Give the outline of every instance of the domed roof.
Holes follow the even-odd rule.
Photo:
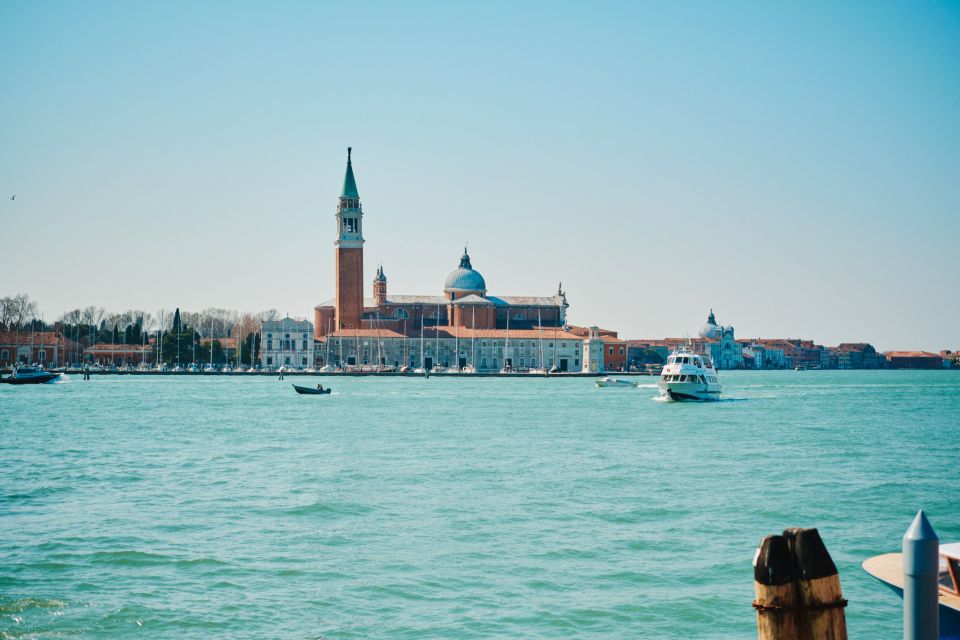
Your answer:
[[[716,322],[714,314],[711,308],[711,310],[707,322],[701,329],[699,333],[701,338],[716,338],[720,336],[721,331]]]
[[[471,265],[469,256],[465,248],[459,267],[448,275],[445,281],[444,287],[444,291],[475,291],[486,292],[485,280],[481,274],[473,269]]]

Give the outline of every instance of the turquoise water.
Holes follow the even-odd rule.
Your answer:
[[[386,638],[755,637],[751,559],[761,536],[794,526],[818,526],[841,572],[851,637],[897,637],[902,626],[898,599],[858,567],[870,555],[896,550],[917,508],[925,508],[943,540],[960,540],[960,375],[954,372],[721,372],[727,401],[701,405],[656,402],[654,388],[597,390],[590,379],[322,379],[335,388],[331,397],[295,396],[287,378],[97,377],[34,387],[0,387],[0,637],[188,638]]]

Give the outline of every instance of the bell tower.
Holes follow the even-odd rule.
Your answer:
[[[363,215],[351,161],[352,148],[348,147],[348,157],[345,177],[336,215],[337,226],[336,255],[336,294],[335,299],[336,312],[335,329],[360,329],[363,310],[363,250],[362,221]]]

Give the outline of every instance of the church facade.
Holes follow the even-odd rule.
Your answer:
[[[314,334],[317,341],[325,342],[326,364],[338,366],[373,364],[430,368],[425,355],[429,346],[432,364],[447,367],[472,366],[477,369],[559,367],[579,371],[583,367],[580,349],[583,338],[566,331],[568,302],[561,285],[552,296],[496,296],[488,292],[486,280],[474,267],[465,247],[457,266],[445,278],[442,291],[434,295],[398,295],[390,293],[385,269],[380,265],[371,284],[372,297],[365,297],[363,283],[363,212],[352,164],[352,150],[348,149],[347,167],[336,212],[335,271],[335,296],[314,308]],[[389,340],[391,357],[383,355],[384,340]],[[375,337],[378,343],[377,353],[372,353],[370,341]],[[552,353],[563,344],[564,355]],[[469,352],[461,349],[460,344],[471,345]],[[545,338],[550,346],[544,350],[541,343]],[[420,341],[419,346],[406,341]]]

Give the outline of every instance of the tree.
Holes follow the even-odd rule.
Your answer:
[[[24,328],[26,322],[35,318],[38,313],[38,305],[26,294],[16,294],[18,295],[0,298],[0,327],[6,330],[19,329]]]

